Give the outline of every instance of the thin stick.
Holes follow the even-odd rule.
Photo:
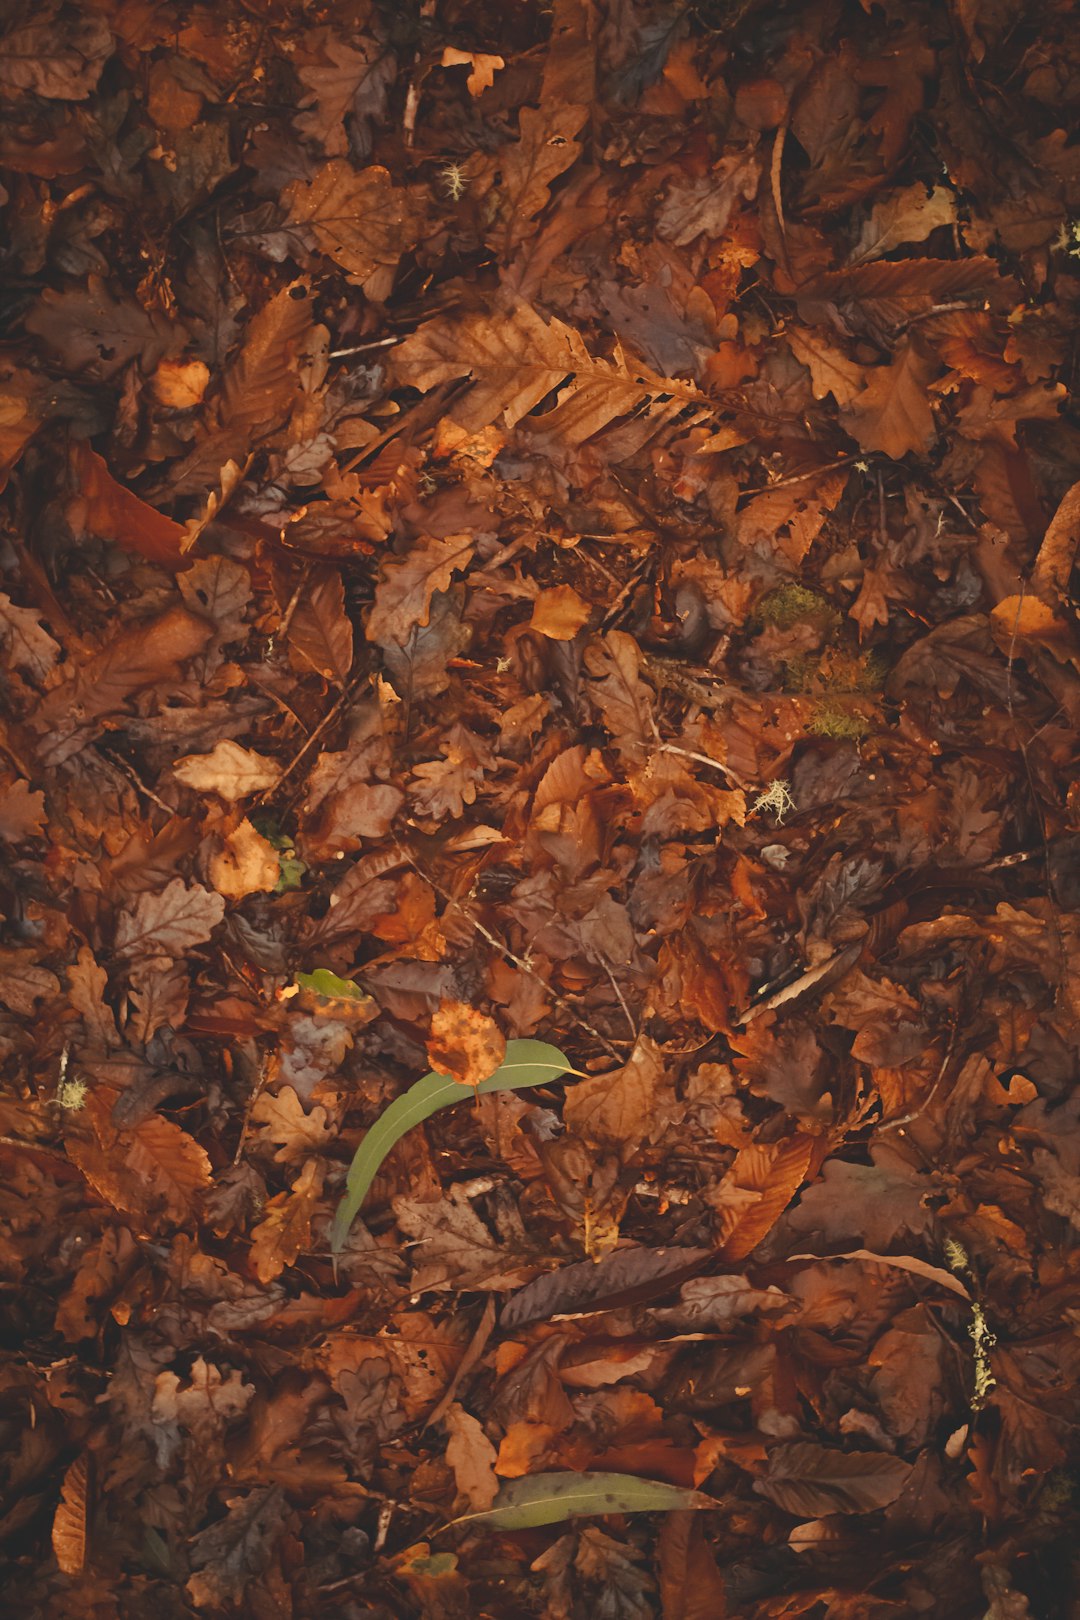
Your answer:
[[[595,1039],[615,1060],[622,1061],[616,1047],[590,1024],[533,969],[526,960],[517,955],[507,944],[492,933],[467,910],[458,899],[441,886],[425,871],[401,842],[394,838],[403,858],[434,890],[447,904],[456,907],[460,914],[489,945],[543,987],[555,1005],[577,1025]]]

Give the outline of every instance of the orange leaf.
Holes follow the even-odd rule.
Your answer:
[[[72,463],[81,488],[82,524],[88,532],[168,568],[178,569],[183,566],[181,547],[183,527],[149,505],[114,479],[102,457],[81,442],[72,447]]]
[[[813,1153],[814,1143],[811,1137],[797,1135],[783,1142],[765,1145],[755,1144],[739,1151],[719,1191],[722,1197],[726,1189],[736,1195],[727,1207],[726,1230],[721,1252],[726,1260],[743,1259],[762,1241],[790,1203],[805,1178]]]
[[[71,1465],[65,1475],[61,1490],[61,1499],[54,1517],[51,1535],[53,1550],[62,1574],[75,1575],[84,1568],[87,1556],[89,1475],[90,1463],[89,1454],[84,1452]]]
[[[433,1018],[427,1050],[432,1069],[465,1085],[476,1086],[496,1072],[505,1057],[506,1041],[494,1020],[466,1003],[443,999]]]
[[[534,602],[531,620],[531,627],[551,639],[562,641],[571,640],[588,620],[591,610],[589,606],[571,586],[557,586],[540,592]]]

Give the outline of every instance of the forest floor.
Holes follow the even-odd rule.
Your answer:
[[[0,26],[0,913],[0,1585],[16,1620],[548,1620],[893,1620],[1069,1620],[1080,1612],[1080,652],[1073,567],[1080,534],[1080,32],[1069,0],[223,0],[7,0]],[[430,1070],[443,1107],[386,1111]]]

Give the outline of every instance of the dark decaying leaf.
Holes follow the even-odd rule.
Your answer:
[[[807,1519],[835,1513],[863,1513],[886,1507],[897,1498],[911,1474],[911,1465],[898,1457],[876,1452],[847,1452],[803,1442],[773,1447],[765,1475],[756,1481],[754,1488],[788,1513]]]
[[[707,1263],[712,1251],[701,1249],[633,1249],[607,1254],[596,1263],[589,1261],[562,1267],[531,1282],[509,1299],[499,1316],[502,1329],[514,1329],[561,1314],[598,1310],[646,1300],[667,1292]]]

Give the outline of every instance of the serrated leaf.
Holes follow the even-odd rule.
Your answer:
[[[386,1108],[366,1135],[350,1164],[346,1193],[337,1210],[331,1232],[332,1253],[339,1254],[349,1230],[386,1155],[407,1131],[439,1110],[472,1096],[501,1090],[520,1089],[545,1084],[571,1071],[568,1059],[553,1045],[535,1040],[516,1040],[508,1042],[504,1061],[493,1075],[468,1090],[451,1078],[431,1071]],[[318,969],[316,975],[298,975],[299,982],[327,971]]]
[[[660,1481],[619,1473],[548,1472],[527,1476],[504,1484],[490,1509],[453,1520],[452,1526],[483,1525],[507,1530],[533,1528],[580,1516],[637,1512],[665,1512],[716,1507],[716,1500],[702,1493]]]

